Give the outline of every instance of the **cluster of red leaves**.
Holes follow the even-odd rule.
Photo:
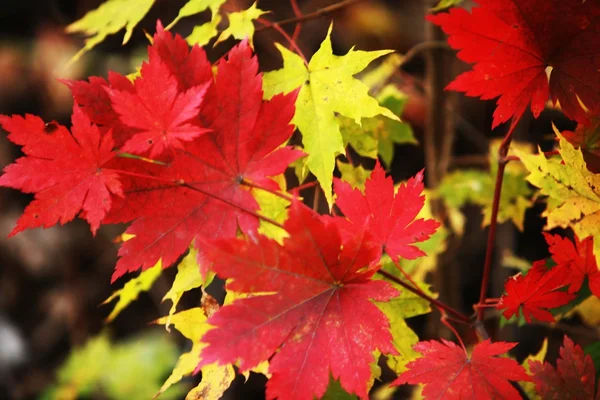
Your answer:
[[[340,381],[345,390],[366,398],[375,351],[396,355],[388,319],[372,302],[387,301],[400,293],[384,281],[370,279],[379,268],[383,251],[394,257],[416,258],[425,254],[413,245],[430,237],[440,225],[434,220],[416,219],[425,202],[422,171],[396,191],[392,180],[378,164],[366,184],[365,194],[340,181],[336,181],[337,204],[346,217],[319,216],[294,199],[285,228],[290,236],[281,244],[258,234],[259,207],[248,186],[274,192],[280,188],[270,177],[283,173],[302,153],[285,145],[295,128],[291,124],[297,92],[264,101],[257,59],[245,41],[235,47],[218,64],[215,76],[203,50],[196,46],[190,50],[183,39],[164,31],[159,23],[145,63],[134,81],[112,72],[107,81],[96,76],[85,82],[67,81],[75,100],[72,131],[56,123],[44,124],[39,117],[1,116],[0,123],[14,143],[22,145],[25,156],[6,168],[0,184],[36,194],[11,234],[29,228],[66,223],[79,215],[90,223],[93,234],[102,224],[132,222],[126,232],[135,236],[121,245],[113,280],[127,272],[151,267],[160,259],[167,268],[193,243],[199,251],[202,264],[228,280],[228,290],[247,295],[214,313],[209,322],[217,328],[206,333],[201,365],[214,362],[229,363],[238,361],[242,371],[270,359],[268,396],[307,400],[324,394],[331,376]]]
[[[504,309],[503,316],[508,319],[515,315],[519,316],[521,309],[527,322],[531,322],[532,317],[540,321],[551,322],[555,321],[554,317],[548,310],[565,305],[575,298],[575,294],[580,290],[586,277],[592,294],[600,297],[600,274],[593,251],[593,238],[589,237],[581,241],[575,236],[575,243],[558,235],[551,235],[544,232],[555,266],[547,269],[545,260],[536,261],[526,275],[519,274],[508,279],[505,285],[505,292],[498,305],[498,309]]]
[[[22,145],[25,156],[6,168],[0,184],[36,194],[35,200],[28,206],[12,234],[28,228],[68,222],[78,214],[89,222],[94,233],[102,223],[133,222],[126,232],[136,236],[122,245],[113,280],[129,271],[153,266],[160,258],[168,267],[194,242],[198,243],[201,238],[234,238],[239,228],[250,236],[256,235],[258,204],[243,184],[245,180],[274,191],[279,187],[269,177],[280,174],[303,153],[281,145],[286,143],[295,128],[289,123],[293,117],[296,93],[275,96],[269,101],[263,101],[262,78],[258,71],[258,63],[247,43],[243,42],[231,50],[227,60],[221,60],[214,77],[204,51],[196,46],[190,50],[184,39],[165,32],[159,23],[148,53],[148,62],[143,64],[139,76],[133,83],[123,76],[111,72],[108,82],[95,76],[87,82],[66,82],[73,92],[75,101],[72,132],[54,122],[47,126],[37,117],[2,116],[0,122],[13,142]],[[128,152],[128,157],[118,157]]]
[[[600,62],[596,46],[590,44],[600,42],[600,9],[595,1],[567,0],[475,0],[479,5],[469,12],[461,8],[454,8],[450,12],[429,16],[429,20],[442,28],[449,36],[449,45],[459,50],[458,57],[469,64],[474,64],[473,70],[462,74],[447,87],[483,99],[498,98],[493,123],[493,127],[514,118],[518,119],[529,106],[535,117],[539,116],[550,96],[554,103],[559,103],[566,116],[581,121],[586,121],[587,117],[580,101],[594,114],[600,112]]]
[[[330,376],[339,380],[345,390],[366,399],[374,351],[379,350],[383,354],[396,354],[387,317],[370,301],[386,301],[398,295],[397,291],[384,281],[370,279],[379,268],[382,252],[387,250],[393,257],[405,253],[413,258],[423,254],[412,244],[426,239],[436,231],[440,223],[433,220],[415,219],[424,204],[422,174],[418,174],[395,192],[393,183],[378,163],[366,185],[364,194],[336,180],[336,203],[347,217],[320,216],[297,201],[292,202],[289,217],[284,226],[289,235],[282,245],[261,235],[257,240],[219,240],[207,245],[206,259],[212,264],[211,268],[220,276],[228,279],[227,290],[255,296],[240,299],[218,311],[208,322],[218,328],[208,332],[202,339],[207,345],[202,354],[202,366],[213,362],[228,363],[238,361],[241,371],[251,368],[269,358],[272,376],[267,385],[267,398],[311,399],[322,396],[326,391]]]
[[[533,380],[536,386],[536,391],[543,399],[552,400],[565,400],[594,399],[594,394],[596,377],[596,373],[593,361],[590,355],[586,355],[580,346],[574,344],[571,339],[565,336],[563,346],[560,350],[560,357],[557,361],[557,367],[555,368],[547,362],[543,363],[536,361],[530,361],[529,365]],[[596,394],[596,400],[600,400],[600,387]]]

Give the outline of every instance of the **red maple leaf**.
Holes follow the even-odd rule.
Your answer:
[[[119,114],[122,123],[137,130],[121,149],[122,151],[137,154],[144,154],[149,150],[150,157],[159,156],[169,149],[182,148],[184,143],[191,141],[207,131],[197,124],[200,107],[210,83],[205,83],[200,86],[195,86],[184,92],[179,92],[177,80],[170,72],[168,67],[152,50],[149,54],[149,62],[141,65],[141,76],[134,81],[134,94],[130,89],[125,91],[110,89],[109,94],[115,111]]]
[[[157,56],[167,67],[170,73],[177,79],[179,90],[183,92],[197,86],[201,86],[207,83],[212,83],[213,77],[211,65],[207,58],[205,50],[197,45],[192,46],[191,51],[186,41],[179,34],[173,35],[169,31],[165,31],[160,21],[157,21],[156,32],[153,38],[153,44],[148,49],[150,57]]]
[[[26,156],[18,159],[15,163],[6,167],[0,181],[0,185],[17,189],[27,193],[35,193],[35,198],[27,207],[9,236],[28,228],[49,227],[59,222],[63,224],[72,220],[81,210],[81,217],[89,222],[94,235],[111,205],[111,193],[118,196],[124,196],[117,172],[104,169],[115,156],[111,134],[101,135],[97,126],[93,125],[79,107],[74,105],[71,134],[65,127],[53,122],[46,124],[39,118],[31,115],[21,116],[0,116],[0,125],[9,132],[9,140],[16,144],[23,146],[22,150]]]
[[[423,207],[425,202],[423,179],[423,170],[403,184],[395,191],[392,177],[385,177],[385,172],[378,162],[375,167],[365,185],[365,194],[361,193],[359,189],[353,189],[349,184],[338,179],[334,179],[334,186],[337,197],[336,204],[353,225],[348,227],[351,232],[358,226],[368,225],[370,230],[382,248],[392,259],[397,260],[399,256],[410,260],[426,255],[423,251],[416,247],[414,243],[427,240],[441,224],[433,219],[415,219]]]
[[[505,292],[498,305],[498,309],[505,309],[503,313],[504,317],[508,319],[515,315],[519,316],[521,309],[527,322],[531,322],[532,317],[540,321],[550,322],[554,322],[555,320],[551,313],[547,310],[565,305],[576,296],[560,289],[567,285],[566,279],[567,271],[561,268],[546,269],[545,260],[540,260],[535,262],[526,275],[518,274],[508,279],[505,284]]]
[[[600,62],[598,58],[600,38],[600,10],[595,2],[576,0],[533,0],[525,2],[517,0],[477,0],[480,6],[469,11],[456,7],[449,12],[428,16],[428,20],[440,26],[449,36],[449,44],[455,49],[459,49],[458,57],[467,63],[474,64],[473,70],[463,73],[449,85],[448,89],[464,92],[468,95],[488,99],[498,98],[493,120],[493,128],[514,116],[518,118],[529,105],[535,117],[539,115],[550,95],[554,103],[559,102],[562,109],[568,117],[585,122],[586,116],[579,100],[591,111],[600,111]]]
[[[540,361],[530,361],[529,364],[533,380],[536,386],[537,393],[545,400],[573,400],[594,399],[594,393],[596,373],[591,356],[585,354],[580,346],[574,344],[572,340],[565,335],[564,339],[564,343],[560,350],[560,356],[558,360],[556,369],[546,361],[543,365]],[[600,388],[597,395],[600,399]]]
[[[600,273],[593,250],[593,237],[588,237],[581,241],[575,235],[575,244],[567,238],[563,238],[558,235],[543,234],[548,244],[553,259],[557,264],[556,268],[565,268],[568,272],[565,276],[566,284],[570,284],[569,289],[570,293],[578,292],[585,278],[588,277],[589,286],[593,294],[600,297]]]
[[[207,321],[216,328],[203,335],[202,342],[207,344],[201,354],[201,362],[198,368],[216,361],[222,364],[239,362],[240,370],[245,371],[265,360],[270,360],[269,371],[272,375],[267,385],[267,398],[272,399],[276,397],[297,400],[310,400],[324,396],[331,376],[339,380],[345,391],[367,398],[367,383],[372,375],[369,364],[376,361],[372,353],[377,349],[386,354],[397,354],[392,344],[389,320],[371,301],[386,301],[400,294],[384,281],[370,279],[378,267],[367,267],[379,258],[379,249],[364,229],[356,230],[353,236],[341,235],[337,225],[329,218],[323,218],[297,201],[292,204],[285,228],[290,235],[282,245],[261,235],[256,241],[233,239],[216,241],[208,251],[207,257],[213,264],[211,268],[222,278],[228,278],[227,289],[236,292],[257,295],[237,300],[231,305],[222,308]]]
[[[92,123],[100,127],[103,134],[111,130],[115,144],[115,147],[120,148],[132,135],[132,129],[121,123],[118,113],[114,110],[107,89],[111,88],[122,91],[131,91],[133,94],[134,88],[130,81],[125,77],[113,72],[109,72],[108,83],[104,78],[91,76],[88,82],[84,81],[60,80],[67,85],[71,91],[75,102],[87,116]]]
[[[434,341],[426,341],[417,343],[413,348],[422,354],[422,357],[407,364],[408,370],[399,376],[391,385],[399,385],[404,383],[425,385],[422,393],[425,399],[455,399],[459,400],[514,399],[521,398],[518,392],[508,381],[527,381],[531,380],[522,366],[512,359],[497,356],[505,353],[514,347],[517,343],[502,342],[492,343],[489,339],[475,345],[470,358],[463,349],[452,342],[442,339],[442,342]]]
[[[247,181],[272,190],[279,190],[277,184],[269,178],[284,172],[290,162],[301,156],[301,152],[281,146],[289,139],[294,129],[290,122],[294,114],[297,91],[287,95],[278,95],[267,101],[262,100],[262,77],[257,74],[259,64],[245,40],[230,51],[228,59],[220,61],[216,76],[214,96],[204,106],[200,116],[211,131],[186,144],[183,149],[174,149],[175,154],[169,165],[164,167],[148,164],[146,173],[154,179],[128,179],[125,186],[126,198],[114,207],[107,221],[112,222],[134,221],[126,232],[136,236],[122,245],[113,280],[129,271],[153,266],[160,258],[166,267],[174,262],[188,247],[190,243],[203,237],[234,238],[239,227],[245,233],[254,234],[258,226],[258,205],[243,183]]]

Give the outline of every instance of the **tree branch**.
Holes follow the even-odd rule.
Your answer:
[[[316,19],[338,11],[346,7],[354,4],[364,0],[345,0],[327,7],[325,7],[314,12],[297,17],[291,18],[277,22],[273,22],[260,28],[259,28],[254,32],[258,32],[263,31],[277,26],[281,27],[281,26],[295,23],[299,23],[304,22],[308,20]]]
[[[489,227],[485,259],[479,301],[476,306],[477,312],[477,321],[483,321],[485,300],[487,296],[491,271],[492,258],[494,251],[494,247],[496,236],[497,220],[499,209],[504,172],[507,162],[506,158],[515,128],[522,117],[520,116],[512,122],[509,130],[500,144],[498,151],[498,167],[495,185],[490,225]]]

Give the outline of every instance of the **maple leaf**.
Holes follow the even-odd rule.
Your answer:
[[[227,363],[239,361],[240,370],[244,371],[270,358],[269,372],[273,375],[267,384],[267,398],[308,399],[324,396],[331,374],[346,391],[367,399],[367,383],[371,375],[370,363],[374,362],[373,351],[378,350],[385,354],[395,354],[388,319],[371,301],[386,301],[400,294],[386,282],[371,279],[377,268],[369,265],[379,257],[378,245],[369,240],[369,234],[359,229],[350,237],[341,234],[331,217],[322,217],[295,200],[291,206],[289,218],[284,225],[289,234],[282,245],[261,235],[256,242],[236,239],[216,241],[206,256],[213,264],[211,268],[222,278],[227,278],[227,290],[255,295],[237,300],[219,310],[208,322],[216,328],[203,335],[202,342],[208,345],[203,349],[201,366],[212,362]]]
[[[516,314],[519,317],[521,309],[527,322],[531,322],[532,317],[540,321],[551,322],[556,321],[548,309],[559,307],[568,303],[576,296],[560,289],[568,284],[566,283],[568,271],[561,268],[553,268],[548,270],[545,265],[545,260],[540,260],[535,262],[527,275],[518,274],[508,279],[505,284],[505,295],[503,295],[498,305],[498,309],[507,309],[502,313],[507,320]]]
[[[514,360],[497,356],[505,353],[514,347],[517,343],[503,342],[492,343],[489,339],[475,345],[471,355],[467,355],[464,349],[449,341],[442,339],[442,341],[429,341],[419,342],[413,348],[424,356],[407,364],[409,370],[400,375],[391,385],[398,385],[406,383],[413,384],[424,383],[423,395],[425,399],[472,399],[481,400],[501,398],[511,399],[520,397],[516,389],[508,381],[529,381],[530,379],[523,368]]]
[[[528,182],[540,189],[540,194],[548,196],[548,203],[547,208],[542,215],[547,217],[546,230],[558,227],[565,228],[572,228],[576,235],[583,238],[590,236],[594,236],[594,251],[597,257],[600,255],[600,174],[593,174],[587,168],[582,153],[557,132],[559,140],[559,149],[560,157],[546,158],[545,154],[531,155],[515,149],[516,154],[530,173],[526,178]]]
[[[456,7],[448,13],[427,16],[428,20],[441,27],[449,36],[449,44],[455,49],[459,49],[458,57],[467,63],[474,64],[473,70],[463,73],[447,88],[463,92],[470,96],[492,99],[498,97],[492,128],[514,117],[519,118],[529,105],[535,117],[539,116],[550,96],[555,103],[560,103],[561,108],[568,117],[581,121],[587,120],[580,101],[590,110],[600,111],[600,76],[597,59],[600,27],[600,11],[594,2],[577,0],[536,0],[525,2],[514,0],[478,0],[480,7],[474,7],[470,12]]]
[[[544,399],[550,400],[554,399],[567,400],[594,399],[594,393],[596,373],[592,359],[590,355],[586,355],[581,347],[574,344],[572,340],[565,335],[563,345],[560,349],[560,356],[558,360],[556,369],[550,364],[546,362],[542,364],[540,361],[530,361],[529,366],[538,393]]]
[[[345,152],[337,114],[353,119],[359,125],[362,119],[382,115],[394,120],[400,120],[393,112],[379,105],[376,99],[368,95],[368,86],[353,77],[376,59],[392,51],[387,50],[370,52],[351,50],[344,56],[333,55],[330,35],[332,30],[330,26],[326,37],[319,49],[313,56],[307,66],[298,55],[277,44],[283,58],[283,69],[265,73],[265,97],[269,98],[278,93],[287,93],[301,87],[296,104],[296,113],[293,121],[302,134],[304,148],[308,154],[306,165],[317,178],[330,205],[333,199],[331,191],[333,170],[335,166],[335,157]]]
[[[100,127],[102,134],[106,134],[110,129],[114,141],[115,147],[119,148],[131,137],[132,129],[121,123],[119,115],[113,108],[107,89],[112,88],[123,91],[129,90],[133,92],[133,87],[127,78],[113,72],[109,72],[108,81],[103,78],[91,76],[88,81],[60,80],[68,86],[72,93],[75,102],[87,116],[92,123]]]
[[[183,144],[196,138],[208,130],[191,121],[199,115],[199,109],[209,85],[195,86],[182,93],[178,89],[178,83],[167,67],[157,56],[156,52],[149,51],[149,63],[143,63],[141,69],[141,76],[134,81],[135,94],[129,91],[110,90],[109,94],[115,111],[119,114],[122,123],[138,130],[120,149],[124,152],[142,154],[149,150],[150,157],[155,157],[175,148],[183,148]]]
[[[211,328],[207,321],[207,317],[213,314],[218,307],[217,300],[203,293],[202,307],[193,308],[171,315],[160,318],[154,323],[163,324],[167,327],[172,323],[181,334],[192,342],[192,348],[188,352],[181,354],[171,374],[163,384],[155,398],[163,393],[173,385],[179,382],[183,377],[191,375],[194,371],[200,359],[200,354],[205,344],[200,342],[201,336]],[[191,390],[186,398],[211,399],[219,399],[228,388],[235,377],[235,373],[231,365],[220,366],[212,364],[205,366],[202,370],[202,379],[199,385]],[[191,395],[199,391],[203,396],[195,397]]]
[[[395,191],[392,177],[385,177],[385,172],[378,161],[365,185],[365,194],[338,179],[334,180],[335,192],[337,196],[336,204],[353,225],[347,228],[351,231],[363,225],[368,226],[380,246],[392,259],[397,260],[399,256],[411,260],[426,254],[413,244],[427,240],[441,224],[433,219],[415,219],[425,204],[423,177],[423,170],[403,184]]]
[[[209,83],[212,85],[208,88],[207,99],[215,95],[210,92],[213,87],[213,75],[211,65],[207,58],[206,53],[199,45],[193,45],[190,49],[186,41],[179,34],[173,35],[167,30],[164,30],[160,21],[157,21],[156,28],[156,32],[153,38],[153,44],[148,49],[149,57],[157,56],[165,64],[169,71],[177,80],[180,93],[184,92],[197,86],[202,86]]]
[[[563,131],[562,134],[565,139],[575,146],[580,148],[589,170],[594,173],[600,173],[600,118],[590,118],[590,124],[578,124],[575,131]]]
[[[195,241],[196,247],[201,251],[199,239],[203,237],[235,237],[239,227],[246,234],[255,235],[259,224],[256,214],[259,205],[242,183],[247,181],[272,190],[278,190],[279,186],[270,177],[283,173],[291,162],[303,154],[299,151],[280,146],[289,139],[294,129],[290,122],[293,116],[296,93],[275,96],[269,101],[262,101],[261,76],[257,74],[258,63],[247,43],[243,42],[230,51],[228,59],[222,59],[219,64],[213,94],[202,110],[200,117],[211,131],[186,144],[184,149],[174,149],[176,155],[167,167],[147,165],[147,173],[156,179],[126,181],[126,200],[114,206],[108,221],[115,222],[134,221],[126,232],[136,236],[122,245],[119,251],[120,258],[113,276],[113,280],[127,272],[149,267],[162,258],[163,266],[170,266]]]
[[[0,125],[9,132],[8,139],[14,143],[23,146],[22,151],[26,155],[4,169],[4,173],[0,178],[0,186],[15,188],[27,193],[35,193],[35,199],[27,206],[9,237],[28,228],[49,227],[59,222],[63,224],[72,220],[78,214],[89,223],[94,235],[111,206],[111,195],[123,196],[121,183],[117,172],[104,168],[114,159],[113,142],[110,132],[102,136],[97,126],[93,125],[76,104],[73,109],[71,133],[63,126],[53,122],[46,124],[39,118],[31,115],[9,117],[0,115]]]
[[[215,43],[214,46],[232,36],[236,39],[241,40],[246,38],[249,42],[251,47],[253,47],[253,37],[255,29],[253,23],[253,21],[258,19],[267,12],[262,10],[257,7],[257,2],[255,1],[248,9],[228,14],[229,26],[221,34]]]
[[[127,43],[132,35],[133,29],[149,11],[155,0],[108,0],[97,8],[89,12],[82,18],[66,27],[68,33],[82,32],[88,37],[85,41],[85,46],[70,60],[70,64],[76,61],[84,54],[103,41],[109,35],[113,35],[125,27],[126,31],[123,40],[123,44]]]
[[[574,293],[579,291],[585,278],[587,277],[590,288],[593,294],[600,297],[600,272],[593,251],[593,241],[591,236],[581,240],[575,235],[575,244],[567,238],[563,238],[558,235],[543,234],[549,246],[549,250],[552,254],[552,258],[557,264],[556,268],[564,268],[569,271],[565,278],[569,284],[569,292]]]

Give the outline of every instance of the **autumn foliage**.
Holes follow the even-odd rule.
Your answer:
[[[352,49],[344,56],[333,55],[329,33],[310,62],[280,45],[284,66],[263,75],[249,39],[244,39],[212,66],[203,48],[167,31],[158,21],[146,61],[133,77],[110,72],[107,79],[92,76],[86,81],[66,81],[74,100],[71,128],[33,116],[0,116],[0,124],[12,142],[22,147],[23,156],[5,168],[0,184],[34,195],[10,235],[29,229],[67,223],[78,216],[89,223],[93,235],[105,224],[128,223],[112,281],[137,271],[156,271],[149,282],[183,257],[178,272],[194,279],[194,284],[175,283],[166,297],[174,301],[170,315],[160,322],[199,329],[186,336],[195,342],[193,350],[183,355],[167,387],[193,371],[222,376],[223,382],[232,382],[234,364],[240,373],[254,371],[268,374],[267,398],[306,400],[324,396],[335,379],[344,391],[367,399],[383,356],[398,377],[391,385],[420,384],[425,399],[515,399],[521,395],[520,383],[531,382],[542,399],[593,399],[596,370],[590,356],[566,336],[557,367],[536,361],[521,365],[506,354],[518,344],[484,338],[467,350],[463,341],[419,341],[404,319],[438,309],[447,327],[460,322],[482,336],[484,307],[502,314],[503,322],[552,323],[586,299],[600,297],[600,273],[597,261],[600,249],[600,177],[589,161],[598,156],[597,118],[600,111],[600,6],[593,0],[479,0],[471,12],[459,7],[426,17],[448,34],[448,42],[471,67],[447,87],[483,99],[498,99],[491,128],[512,120],[494,165],[500,184],[489,179],[487,212],[492,247],[501,199],[502,181],[508,163],[522,163],[516,178],[531,198],[532,186],[546,202],[547,229],[570,228],[575,234],[544,234],[550,255],[506,281],[501,299],[488,299],[485,287],[473,318],[445,305],[424,281],[416,281],[407,263],[440,252],[428,247],[449,223],[429,210],[422,171],[397,186],[378,161],[363,181],[334,177],[335,160],[358,140],[350,138],[347,126],[378,117],[385,123],[398,123],[399,116],[384,106],[355,75],[389,51],[367,52]],[[548,155],[511,147],[511,134],[528,108],[537,118],[550,101],[580,125],[574,132],[557,133],[559,149]],[[212,303],[181,323],[174,311],[183,291],[210,284],[215,274],[225,282],[228,298],[222,306]],[[315,175],[314,187],[324,192],[331,214],[321,215],[304,205],[301,188],[287,187],[285,173],[294,170]],[[436,196],[442,205],[463,204],[440,191]],[[289,144],[296,127],[302,135],[302,146]],[[533,200],[521,202],[520,220]],[[250,9],[247,15],[262,16],[261,10]]]

